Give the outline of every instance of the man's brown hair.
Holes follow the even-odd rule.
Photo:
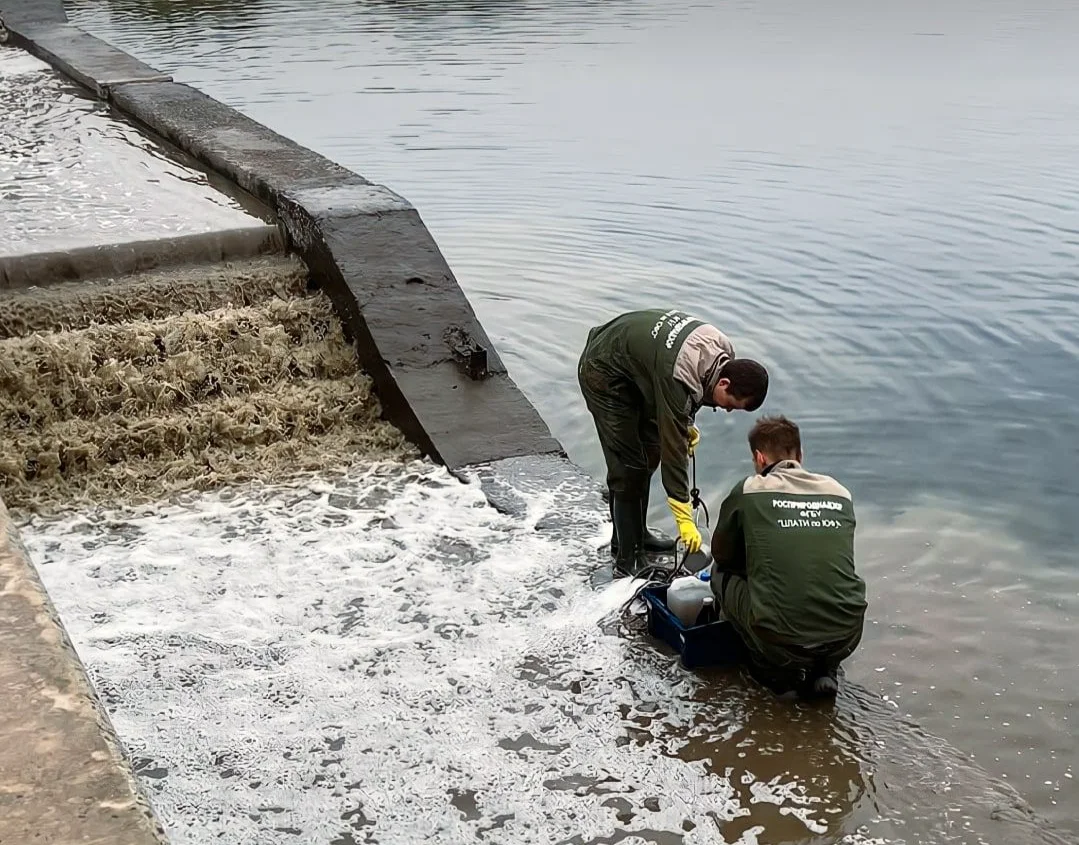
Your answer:
[[[744,410],[752,412],[757,410],[763,403],[767,395],[769,383],[769,376],[765,366],[752,359],[734,358],[725,364],[721,371],[721,377],[729,379],[730,385],[727,390],[734,398],[747,401]]]
[[[765,416],[758,419],[747,435],[751,451],[758,451],[774,459],[797,458],[801,451],[800,431],[797,425],[784,416]]]

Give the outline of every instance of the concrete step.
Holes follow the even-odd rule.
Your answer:
[[[45,333],[0,341],[0,426],[13,435],[71,418],[88,419],[119,412],[133,419],[152,412],[161,413],[221,396],[236,396],[303,378],[325,379],[346,377],[357,372],[355,355],[345,340],[328,298],[321,294],[287,300],[272,299],[259,304],[235,308],[223,307],[209,312],[187,311],[159,319],[96,324],[83,329]]]
[[[137,783],[125,751],[46,592],[2,501],[0,501],[0,654],[0,684],[4,691],[0,712],[5,738],[0,744],[0,843],[81,843],[93,845],[165,845],[165,834]]]
[[[380,420],[381,409],[368,377],[357,374],[350,377],[301,380],[238,396],[225,396],[162,413],[149,411],[138,417],[119,412],[91,418],[73,417],[38,428],[24,428],[9,439],[0,462],[0,497],[13,509],[46,512],[54,501],[92,504],[165,498],[173,488],[191,491],[273,475],[283,466],[291,472],[319,469],[335,461],[342,463],[364,457],[386,458],[404,454],[409,448],[398,431]]]
[[[68,282],[0,291],[0,339],[28,336],[34,333],[82,329],[96,323],[117,323],[127,320],[152,320],[189,310],[210,311],[223,307],[253,305],[273,298],[291,299],[302,295],[307,288],[308,272],[302,261],[291,255],[271,255],[223,263],[178,267],[133,274],[110,276],[79,282]]]
[[[0,291],[35,286],[43,286],[64,282],[129,275],[148,271],[242,260],[269,254],[283,254],[284,238],[277,226],[263,223],[247,227],[139,241],[114,243],[56,251],[0,256]]]

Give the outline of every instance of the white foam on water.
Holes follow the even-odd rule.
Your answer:
[[[32,55],[20,49],[0,47],[0,77],[15,77],[47,73],[50,68],[48,64]]]
[[[533,530],[543,497],[520,521],[490,508],[478,485],[461,483],[440,469],[425,466],[409,477],[372,470],[341,483],[203,497],[138,515],[102,514],[29,525],[23,532],[49,588],[175,843],[225,838],[232,842],[349,841],[415,842],[431,835],[444,842],[469,842],[496,824],[507,842],[550,842],[560,837],[608,835],[621,828],[607,794],[661,781],[692,797],[647,814],[650,829],[678,831],[687,814],[729,819],[739,810],[728,781],[617,739],[624,733],[616,706],[633,700],[616,675],[625,658],[623,641],[604,635],[595,623],[629,597],[630,584],[615,584],[594,595],[573,567],[596,551],[590,542],[562,543]],[[577,773],[620,784],[603,790],[549,789],[543,784],[576,764]],[[597,686],[605,708],[569,708],[560,689],[581,680]],[[469,796],[459,809],[453,796]]]
[[[84,514],[53,522],[33,517],[21,532],[173,843],[280,843],[551,842],[770,842],[829,834],[846,842],[885,842],[865,836],[935,829],[949,813],[928,809],[924,794],[898,791],[865,759],[885,739],[896,748],[902,725],[790,708],[739,682],[723,684],[684,670],[647,639],[613,632],[612,620],[639,583],[622,579],[597,589],[589,583],[610,530],[602,510],[577,514],[586,524],[566,533],[542,527],[558,491],[526,495],[523,516],[506,515],[490,505],[477,482],[465,483],[422,461],[409,466],[354,468],[340,478],[187,497],[157,508]],[[930,795],[939,775],[918,771]]]

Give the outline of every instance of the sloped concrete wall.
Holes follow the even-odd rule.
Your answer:
[[[0,744],[0,843],[77,842],[87,845],[159,845],[167,840],[137,784],[133,772],[105,712],[25,550],[4,506],[0,501],[0,685],[5,695],[0,712],[3,740]]]
[[[124,115],[161,136],[272,207],[285,226],[290,242],[309,266],[314,282],[326,290],[358,351],[361,365],[373,378],[387,417],[422,451],[453,469],[524,455],[566,454],[536,410],[515,384],[416,209],[403,198],[271,130],[197,90],[181,84],[68,23],[61,0],[0,0],[0,11],[15,42],[109,101]]]

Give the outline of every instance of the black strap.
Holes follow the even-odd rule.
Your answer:
[[[692,477],[691,504],[694,511],[699,507],[704,509],[706,520],[706,526],[710,525],[710,515],[706,505],[700,496],[700,491],[697,486],[696,477],[696,455],[691,456]]]

